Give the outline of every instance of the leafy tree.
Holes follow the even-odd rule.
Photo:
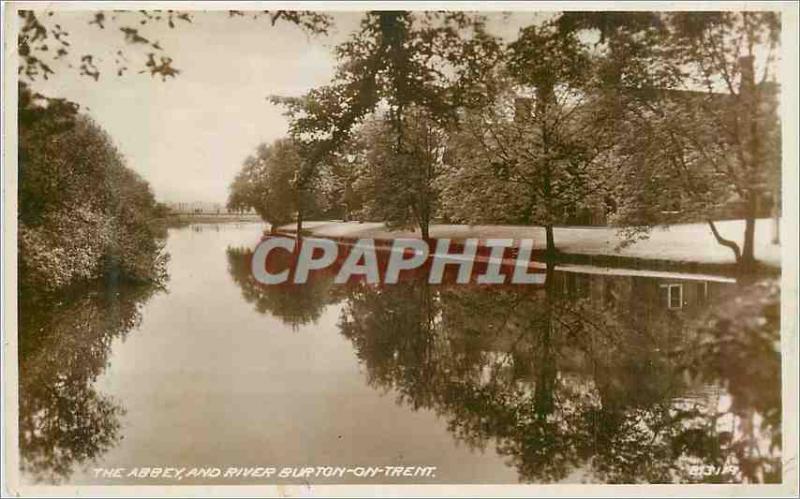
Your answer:
[[[544,226],[548,253],[553,255],[557,249],[552,226],[566,221],[580,209],[598,204],[603,189],[601,169],[613,143],[613,136],[606,115],[593,103],[592,84],[593,61],[574,35],[561,33],[553,22],[526,27],[520,34],[519,39],[510,45],[506,63],[506,74],[498,79],[498,91],[493,102],[477,111],[467,113],[462,132],[457,136],[451,163],[453,167],[448,194],[448,209],[459,218],[470,221],[531,223]]]
[[[58,99],[49,99],[34,93],[25,85],[21,85],[19,106],[19,208],[20,290],[54,290],[76,282],[91,280],[103,276],[114,279],[152,281],[164,278],[167,255],[163,251],[160,232],[153,222],[157,212],[157,205],[148,184],[129,168],[109,137],[89,118],[78,113],[75,105]]]
[[[298,187],[298,178],[303,164],[297,148],[291,139],[279,139],[270,144],[260,144],[254,155],[247,158],[241,170],[237,175],[231,185],[227,207],[232,210],[245,209],[253,209],[266,221],[270,223],[274,229],[292,220],[297,213],[308,205],[307,193]]]
[[[444,159],[447,147],[447,132],[436,124],[425,111],[418,108],[413,108],[405,110],[404,130],[401,137],[387,119],[371,121],[360,129],[361,139],[366,144],[365,165],[359,169],[362,173],[361,187],[366,202],[365,211],[368,218],[386,221],[388,228],[403,227],[419,227],[422,238],[428,239],[430,222],[437,215],[440,193],[439,180],[444,174]]]
[[[678,207],[688,218],[706,220],[719,243],[730,248],[742,270],[754,265],[755,220],[768,204],[777,214],[780,182],[780,128],[777,113],[777,86],[771,80],[780,31],[780,15],[773,12],[727,12],[653,13],[646,16],[608,17],[586,13],[561,16],[566,29],[599,29],[608,45],[606,61],[611,77],[606,79],[607,91],[626,96],[616,100],[618,130],[622,139],[617,154],[625,168],[617,183],[620,206],[617,222],[635,227],[632,233],[645,233],[658,222],[660,212]],[[734,205],[746,223],[742,245],[721,236],[713,221],[723,208]]]
[[[697,14],[673,14],[670,18],[676,52],[683,56],[678,62],[691,65],[690,78],[712,92],[721,80],[727,93],[727,102],[713,108],[705,107],[716,135],[691,133],[683,135],[675,146],[678,165],[692,172],[700,169],[695,166],[701,160],[713,169],[715,176],[741,204],[741,213],[745,221],[744,237],[741,249],[736,242],[724,240],[714,228],[713,222],[708,222],[718,241],[731,248],[743,268],[750,268],[755,260],[754,254],[755,220],[760,210],[760,203],[769,198],[777,207],[780,181],[781,140],[777,109],[777,88],[769,83],[770,74],[774,74],[773,56],[779,42],[780,26],[779,14],[771,12],[722,12]],[[688,197],[707,205],[715,202],[714,190],[705,191],[693,181],[690,172],[681,187]],[[761,72],[760,78],[755,74],[759,68]],[[760,49],[766,49],[760,57]],[[683,118],[680,113],[675,120]]]
[[[497,59],[498,42],[486,33],[481,19],[456,12],[416,13],[405,11],[373,11],[365,14],[358,31],[335,50],[340,63],[332,83],[313,90],[301,97],[272,97],[272,102],[284,105],[291,120],[290,134],[300,145],[305,164],[301,177],[303,183],[311,183],[318,174],[321,165],[351,138],[353,129],[373,112],[386,115],[394,133],[396,155],[413,154],[404,150],[405,119],[412,108],[423,110],[429,120],[443,125],[455,121],[459,107],[476,104],[484,98],[487,82],[483,77],[483,69]],[[406,158],[399,161],[408,163],[412,159]]]
[[[457,12],[444,13],[396,11],[373,11],[365,14],[359,30],[335,50],[340,63],[332,83],[311,91],[301,98],[273,97],[272,101],[286,106],[288,115],[292,118],[291,133],[315,141],[320,147],[320,155],[333,150],[345,140],[354,126],[380,106],[386,106],[389,118],[396,130],[401,131],[405,110],[414,105],[426,110],[437,122],[455,119],[457,108],[482,100],[484,94],[482,86],[491,84],[482,78],[483,69],[498,57],[498,42],[485,32],[483,21]]]
[[[335,218],[342,218],[347,221],[363,217],[367,195],[366,191],[368,163],[366,159],[370,137],[360,129],[354,136],[336,150],[321,167],[318,179],[319,194],[326,213]]]

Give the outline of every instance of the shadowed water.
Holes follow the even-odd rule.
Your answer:
[[[263,228],[258,224],[195,225],[170,231],[167,248],[171,255],[167,290],[103,287],[42,304],[23,299],[20,311],[20,449],[24,478],[33,483],[266,483],[266,479],[120,479],[96,477],[92,468],[276,466],[436,466],[433,477],[373,479],[401,483],[428,483],[780,481],[780,367],[777,286],[765,282],[743,286],[724,279],[610,275],[598,268],[582,273],[549,268],[546,285],[484,287],[428,284],[411,280],[393,286],[337,285],[323,275],[303,285],[260,287],[251,278],[247,259]],[[361,482],[365,479],[317,479],[313,481]]]

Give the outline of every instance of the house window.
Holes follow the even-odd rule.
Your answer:
[[[666,303],[668,309],[681,309],[683,305],[683,284],[666,284],[659,286],[666,291]]]

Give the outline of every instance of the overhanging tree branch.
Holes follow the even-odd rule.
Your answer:
[[[733,251],[737,263],[741,262],[741,251],[739,245],[735,242],[731,240],[725,238],[721,236],[716,227],[714,222],[710,218],[707,222],[717,242],[721,245],[727,247]]]

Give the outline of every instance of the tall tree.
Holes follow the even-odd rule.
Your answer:
[[[706,107],[717,135],[691,133],[682,137],[683,143],[679,145],[678,161],[687,156],[699,157],[713,168],[719,179],[727,185],[741,204],[740,212],[745,220],[744,236],[741,248],[736,242],[723,239],[709,219],[709,225],[720,243],[730,247],[744,269],[754,265],[755,220],[766,197],[777,207],[780,181],[780,130],[777,111],[777,87],[770,83],[770,75],[774,76],[774,59],[780,33],[780,16],[773,12],[716,12],[712,13],[677,13],[670,16],[674,45],[679,56],[678,62],[688,65],[691,82],[702,85],[709,94],[721,88],[726,95],[725,102],[713,108]],[[705,193],[686,182],[683,187],[688,196],[703,198]]]
[[[254,155],[248,157],[231,185],[227,205],[228,209],[253,209],[264,220],[270,223],[273,229],[291,221],[295,216],[300,220],[302,212],[310,210],[314,206],[313,193],[306,185],[301,186],[299,182],[303,165],[298,149],[291,139],[279,139],[270,144],[260,144]]]
[[[599,30],[606,50],[607,71],[606,90],[625,96],[615,101],[621,140],[618,158],[626,164],[618,186],[621,209],[616,220],[634,228],[633,233],[644,233],[663,219],[659,212],[680,208],[685,218],[705,220],[719,243],[730,248],[742,269],[749,269],[755,262],[755,220],[766,212],[765,205],[772,205],[774,215],[778,213],[780,176],[780,127],[776,109],[778,88],[774,82],[775,56],[780,34],[780,18],[777,12],[718,12],[651,13],[644,17],[629,15],[608,17],[593,13],[567,13],[560,19],[564,29]],[[741,243],[722,237],[714,222],[723,209],[737,205],[737,214],[746,221]]]
[[[448,199],[449,209],[467,221],[483,221],[485,216],[500,217],[506,221],[537,224],[545,228],[547,251],[551,255],[557,252],[553,228],[555,224],[564,222],[578,210],[594,204],[602,189],[596,170],[602,167],[602,160],[613,142],[600,107],[592,103],[592,60],[574,35],[561,32],[553,21],[527,27],[521,31],[519,39],[509,46],[506,63],[506,73],[493,102],[478,111],[468,113],[451,161],[454,168]],[[488,199],[499,195],[500,206]],[[493,209],[476,209],[484,202]]]
[[[375,111],[387,116],[396,140],[395,155],[400,156],[411,155],[405,148],[405,121],[410,108],[423,109],[429,119],[441,125],[457,121],[459,108],[480,102],[487,93],[482,71],[498,58],[498,45],[496,39],[487,34],[481,18],[456,12],[438,13],[414,13],[406,11],[374,11],[365,14],[358,31],[335,50],[340,63],[332,83],[313,90],[301,97],[272,97],[273,102],[286,106],[291,122],[290,133],[301,146],[305,163],[301,182],[310,182],[324,162],[351,137],[354,127]],[[399,161],[412,161],[408,158]]]
[[[423,239],[430,239],[430,223],[438,213],[440,190],[439,179],[445,174],[444,159],[447,147],[447,132],[433,121],[425,111],[416,107],[405,110],[404,130],[398,138],[398,131],[394,129],[388,119],[379,119],[368,123],[358,132],[363,135],[362,140],[367,146],[362,172],[361,191],[366,202],[365,210],[368,217],[385,221],[389,228],[419,227]]]

